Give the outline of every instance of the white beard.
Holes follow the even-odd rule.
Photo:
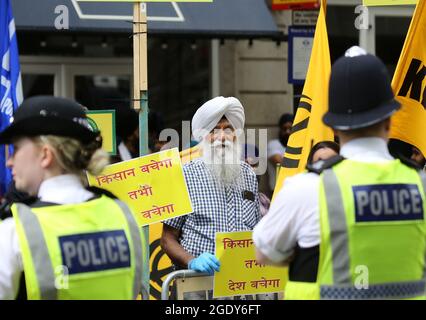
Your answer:
[[[215,140],[212,144],[206,140],[203,140],[201,147],[203,152],[202,158],[217,180],[226,186],[237,185],[241,174],[241,147],[237,140],[235,142],[227,141],[223,142]]]

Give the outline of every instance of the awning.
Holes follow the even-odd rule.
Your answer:
[[[148,21],[148,34],[161,35],[170,34],[215,37],[278,37],[280,33],[272,16],[264,0],[214,0],[213,3],[147,3]],[[79,0],[12,0],[15,19],[18,30],[61,31],[55,30],[55,21],[63,11],[65,5],[69,13],[69,31],[76,32],[131,32],[133,15],[133,7],[132,3],[90,2],[83,2]]]

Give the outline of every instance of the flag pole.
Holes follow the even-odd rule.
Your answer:
[[[134,77],[133,92],[133,106],[135,110],[139,112],[139,141],[140,157],[149,153],[148,144],[148,85],[147,62],[147,26],[146,3],[136,2],[134,5],[133,30],[134,69],[133,72]],[[144,239],[142,274],[142,300],[149,300],[150,276],[150,272],[149,259],[150,255],[149,248],[149,227],[142,227],[142,236]]]

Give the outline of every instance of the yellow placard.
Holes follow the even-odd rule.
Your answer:
[[[397,5],[410,5],[415,4],[419,1],[417,0],[363,0],[363,4],[366,6],[378,6]]]
[[[89,185],[99,187],[108,190],[131,207],[137,218],[139,225],[144,226],[193,212],[191,202],[183,173],[182,166],[178,150],[177,148],[110,165],[106,167],[102,174],[96,177],[88,175]]]
[[[90,126],[94,130],[99,130],[103,139],[103,143],[102,145],[103,149],[112,155],[116,155],[116,141],[115,118],[115,110],[98,110],[94,111],[87,111],[86,114],[88,118]]]
[[[216,272],[214,278],[214,286],[213,297],[220,297],[268,293],[283,292],[285,286],[288,280],[288,268],[273,267],[261,265],[256,262],[255,253],[255,248],[253,244],[251,231],[245,231],[243,232],[221,233],[216,233],[216,255],[221,263],[220,272]]]

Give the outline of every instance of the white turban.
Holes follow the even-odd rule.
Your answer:
[[[245,118],[244,109],[240,101],[232,96],[227,98],[220,96],[206,102],[199,108],[193,117],[192,122],[192,130],[194,138],[199,142],[203,140],[206,135],[214,129],[224,115],[235,130],[242,129],[244,128]]]

